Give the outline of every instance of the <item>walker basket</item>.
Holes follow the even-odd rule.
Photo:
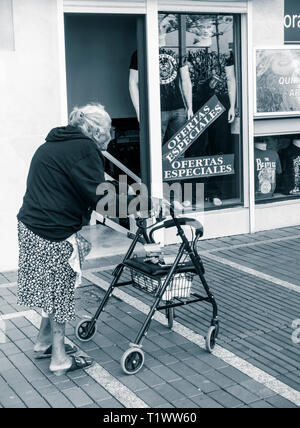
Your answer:
[[[174,274],[162,297],[162,300],[169,301],[176,297],[179,298],[189,298],[191,291],[193,279],[194,275],[188,272],[184,273],[180,273]],[[133,286],[151,295],[158,296],[158,295],[162,288],[166,278],[166,276],[155,279],[151,277],[139,272],[134,269],[130,269]]]

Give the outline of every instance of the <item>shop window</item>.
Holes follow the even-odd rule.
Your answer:
[[[12,0],[1,0],[0,3],[0,51],[14,51],[14,36],[13,17],[13,13]]]
[[[160,76],[163,166],[164,182],[178,183],[184,196],[187,188],[193,207],[197,204],[196,184],[204,184],[205,210],[242,204],[242,159],[240,123],[240,108],[241,103],[239,65],[240,58],[239,33],[239,17],[231,15],[209,14],[183,14],[161,13],[158,18],[160,41]]]
[[[300,134],[294,134],[292,135],[284,135],[274,136],[256,137],[254,143],[255,151],[254,155],[255,187],[256,203],[263,203],[290,198],[300,198]]]

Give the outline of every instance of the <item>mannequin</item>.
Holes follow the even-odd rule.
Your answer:
[[[193,116],[192,99],[192,87],[188,65],[184,63],[183,58],[178,65],[174,52],[166,47],[166,36],[169,30],[171,29],[175,19],[174,15],[159,14],[159,35],[160,55],[159,59],[160,71],[161,104],[162,134],[162,142],[166,141],[174,135],[184,124],[187,120]],[[138,80],[137,53],[135,52],[132,57],[131,61],[129,79],[129,89],[132,102],[139,121],[139,95]]]
[[[277,182],[277,176],[282,173],[281,163],[278,154],[275,150],[269,150],[266,142],[261,141],[257,141],[254,143],[255,151],[254,149],[255,161],[255,185],[256,199],[265,199],[273,197],[276,188]]]
[[[214,122],[205,133],[201,135],[197,141],[187,150],[186,157],[193,157],[217,155],[218,153],[227,154],[232,153],[231,131],[230,124],[235,120],[236,88],[236,84],[233,55],[227,59],[224,69],[218,54],[219,53],[211,51],[214,27],[211,17],[202,20],[197,25],[193,25],[188,29],[189,33],[193,35],[192,45],[202,48],[189,53],[188,59],[194,71],[193,92],[193,109],[196,111],[205,104],[212,95],[216,94],[227,110],[227,117],[225,113]],[[204,179],[206,198],[212,201],[214,206],[222,206],[222,197],[221,186],[227,178],[221,177],[220,178]],[[217,69],[214,69],[212,64],[218,64]]]
[[[292,140],[292,144],[281,152],[281,159],[283,172],[282,176],[281,189],[284,194],[295,196],[300,196],[300,135],[298,135]]]
[[[199,25],[190,28],[189,31],[194,34],[194,38],[193,45],[203,48],[209,48],[212,46],[213,28],[211,19],[204,19]],[[228,61],[225,66],[225,70],[228,89],[228,93],[230,102],[230,106],[228,110],[228,122],[231,123],[234,121],[235,115],[236,93],[236,83],[234,65],[232,61]],[[217,75],[221,73],[220,69],[218,74],[212,69],[212,74],[210,84],[211,89],[215,89],[218,81],[222,80],[220,76]]]
[[[213,31],[211,22],[208,20],[204,20],[203,23],[193,28],[189,31],[195,34],[193,44],[195,46],[206,47],[210,47],[212,44],[212,37]]]

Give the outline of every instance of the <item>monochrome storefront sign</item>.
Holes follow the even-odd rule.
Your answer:
[[[300,43],[300,0],[285,0],[284,3],[284,44],[296,44]]]
[[[226,155],[206,156],[195,158],[182,158],[185,152],[197,139],[218,117],[225,112],[225,108],[215,95],[208,100],[208,102],[191,118],[185,124],[163,147],[163,177],[164,181],[173,180],[181,180],[189,178],[210,177],[221,175],[227,175],[234,174],[234,154]]]
[[[255,116],[287,116],[300,114],[300,49],[289,47],[275,49],[271,48],[261,49],[256,49],[256,107]]]
[[[181,180],[190,178],[211,177],[221,175],[231,175],[235,173],[234,168],[234,154],[228,155],[220,155],[207,157],[191,158],[181,158],[175,161],[174,160],[168,169],[166,165],[163,172],[164,174],[164,181],[175,180]]]
[[[172,162],[182,155],[205,130],[225,111],[224,107],[214,94],[207,102],[204,106],[200,108],[194,116],[188,120],[180,130],[166,143],[164,145],[162,149],[163,159],[164,164]]]

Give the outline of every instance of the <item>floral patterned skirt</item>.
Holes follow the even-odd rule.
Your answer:
[[[71,243],[66,240],[57,242],[53,242],[42,238],[38,236],[28,229],[22,222],[18,222],[19,256],[18,285],[18,304],[29,307],[35,307],[43,309],[47,314],[52,314],[55,321],[61,323],[67,322],[75,319],[75,285],[78,274],[73,270],[69,262],[74,249]]]

